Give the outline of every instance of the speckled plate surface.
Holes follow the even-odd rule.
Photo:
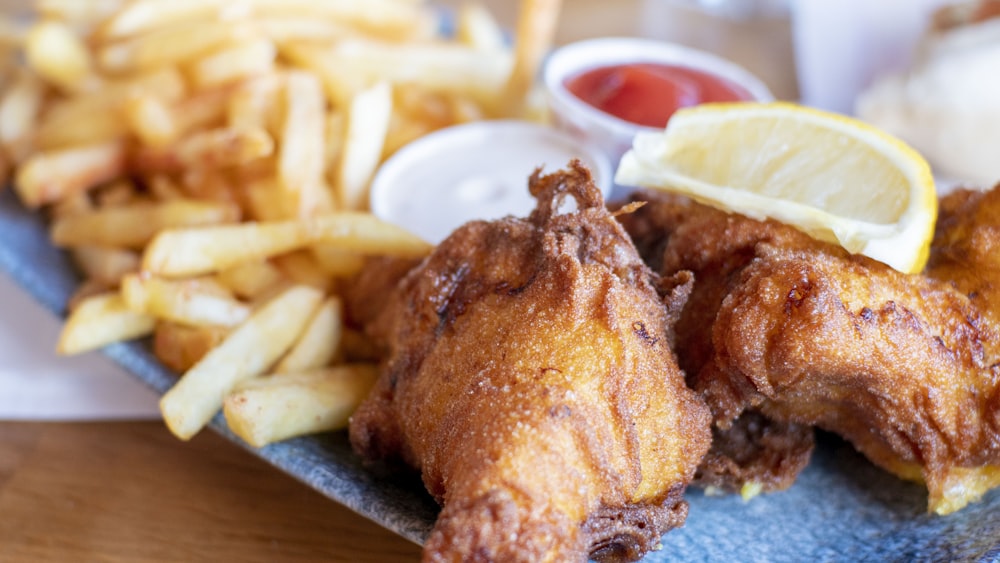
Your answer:
[[[1000,491],[992,491],[984,500],[946,518],[925,514],[926,496],[921,487],[900,481],[873,467],[843,442],[824,435],[810,465],[790,491],[761,497],[746,503],[736,496],[708,497],[696,491],[689,492],[690,516],[685,526],[664,536],[662,549],[647,556],[643,562],[690,561],[750,561],[773,562],[796,561],[957,561],[1000,562]],[[416,478],[367,471],[351,451],[344,432],[283,442],[252,452],[326,496],[415,542],[421,542],[435,521],[437,509]],[[63,315],[65,304],[78,280],[65,255],[51,246],[42,219],[22,209],[9,189],[0,195],[0,267],[56,315]],[[155,360],[146,341],[109,346],[105,353],[161,394],[171,386],[176,377]],[[211,428],[241,445],[218,415]]]

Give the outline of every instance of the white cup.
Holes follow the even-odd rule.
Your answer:
[[[933,11],[948,0],[793,0],[791,4],[793,36],[801,102],[807,105],[851,115],[857,95],[868,87],[875,78],[885,73],[901,71],[909,66],[920,37],[928,26]]]
[[[749,93],[753,101],[768,102],[774,99],[767,86],[747,70],[727,60],[707,52],[656,40],[633,38],[598,38],[569,44],[558,49],[549,56],[543,71],[543,81],[554,125],[572,136],[601,149],[616,169],[621,157],[631,146],[636,133],[643,131],[662,132],[662,128],[646,127],[629,122],[595,108],[580,99],[567,88],[566,80],[587,70],[613,65],[639,63],[657,63],[691,68],[719,77],[739,86]]]
[[[605,156],[595,148],[561,131],[534,123],[512,120],[471,122],[442,129],[424,136],[400,149],[381,166],[373,181],[370,193],[370,207],[376,216],[405,228],[433,244],[444,240],[454,229],[471,220],[492,220],[511,215],[524,218],[535,208],[536,202],[528,191],[528,179],[537,166],[547,174],[565,167],[571,159],[579,159],[591,172],[593,180],[607,197],[613,172]]]

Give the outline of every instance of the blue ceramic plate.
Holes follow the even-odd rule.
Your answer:
[[[899,481],[869,464],[847,444],[824,435],[809,467],[789,491],[763,496],[746,503],[736,496],[708,497],[695,490],[689,493],[690,515],[685,526],[664,536],[662,549],[645,557],[644,562],[687,561],[906,561],[1000,561],[1000,491],[994,491],[982,501],[946,518],[926,514],[926,494],[921,487]],[[251,451],[325,495],[414,542],[422,542],[435,520],[437,509],[417,478],[367,471],[352,452],[344,432],[296,439]],[[79,280],[66,256],[49,243],[43,220],[21,207],[9,189],[0,194],[0,267],[56,315],[63,315],[66,301]],[[156,361],[146,341],[109,346],[105,353],[161,394],[171,386],[176,376]],[[213,429],[242,446],[219,415],[212,423]]]

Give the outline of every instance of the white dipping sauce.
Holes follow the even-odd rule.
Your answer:
[[[538,166],[547,174],[565,168],[571,159],[577,158],[590,169],[597,184],[607,197],[611,187],[610,166],[606,157],[593,148],[562,132],[534,123],[519,121],[484,121],[450,127],[425,136],[402,148],[382,165],[372,184],[370,205],[374,215],[401,226],[432,243],[440,242],[459,226],[474,219],[494,220],[509,215],[525,218],[536,206],[528,190],[528,178]]]

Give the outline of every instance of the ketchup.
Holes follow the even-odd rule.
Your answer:
[[[652,63],[637,63],[596,68],[567,79],[566,86],[569,91],[589,105],[624,120],[640,125],[652,127],[664,127],[672,114],[679,109],[707,102],[744,101],[752,99],[751,93],[735,83],[711,74],[687,67]]]

